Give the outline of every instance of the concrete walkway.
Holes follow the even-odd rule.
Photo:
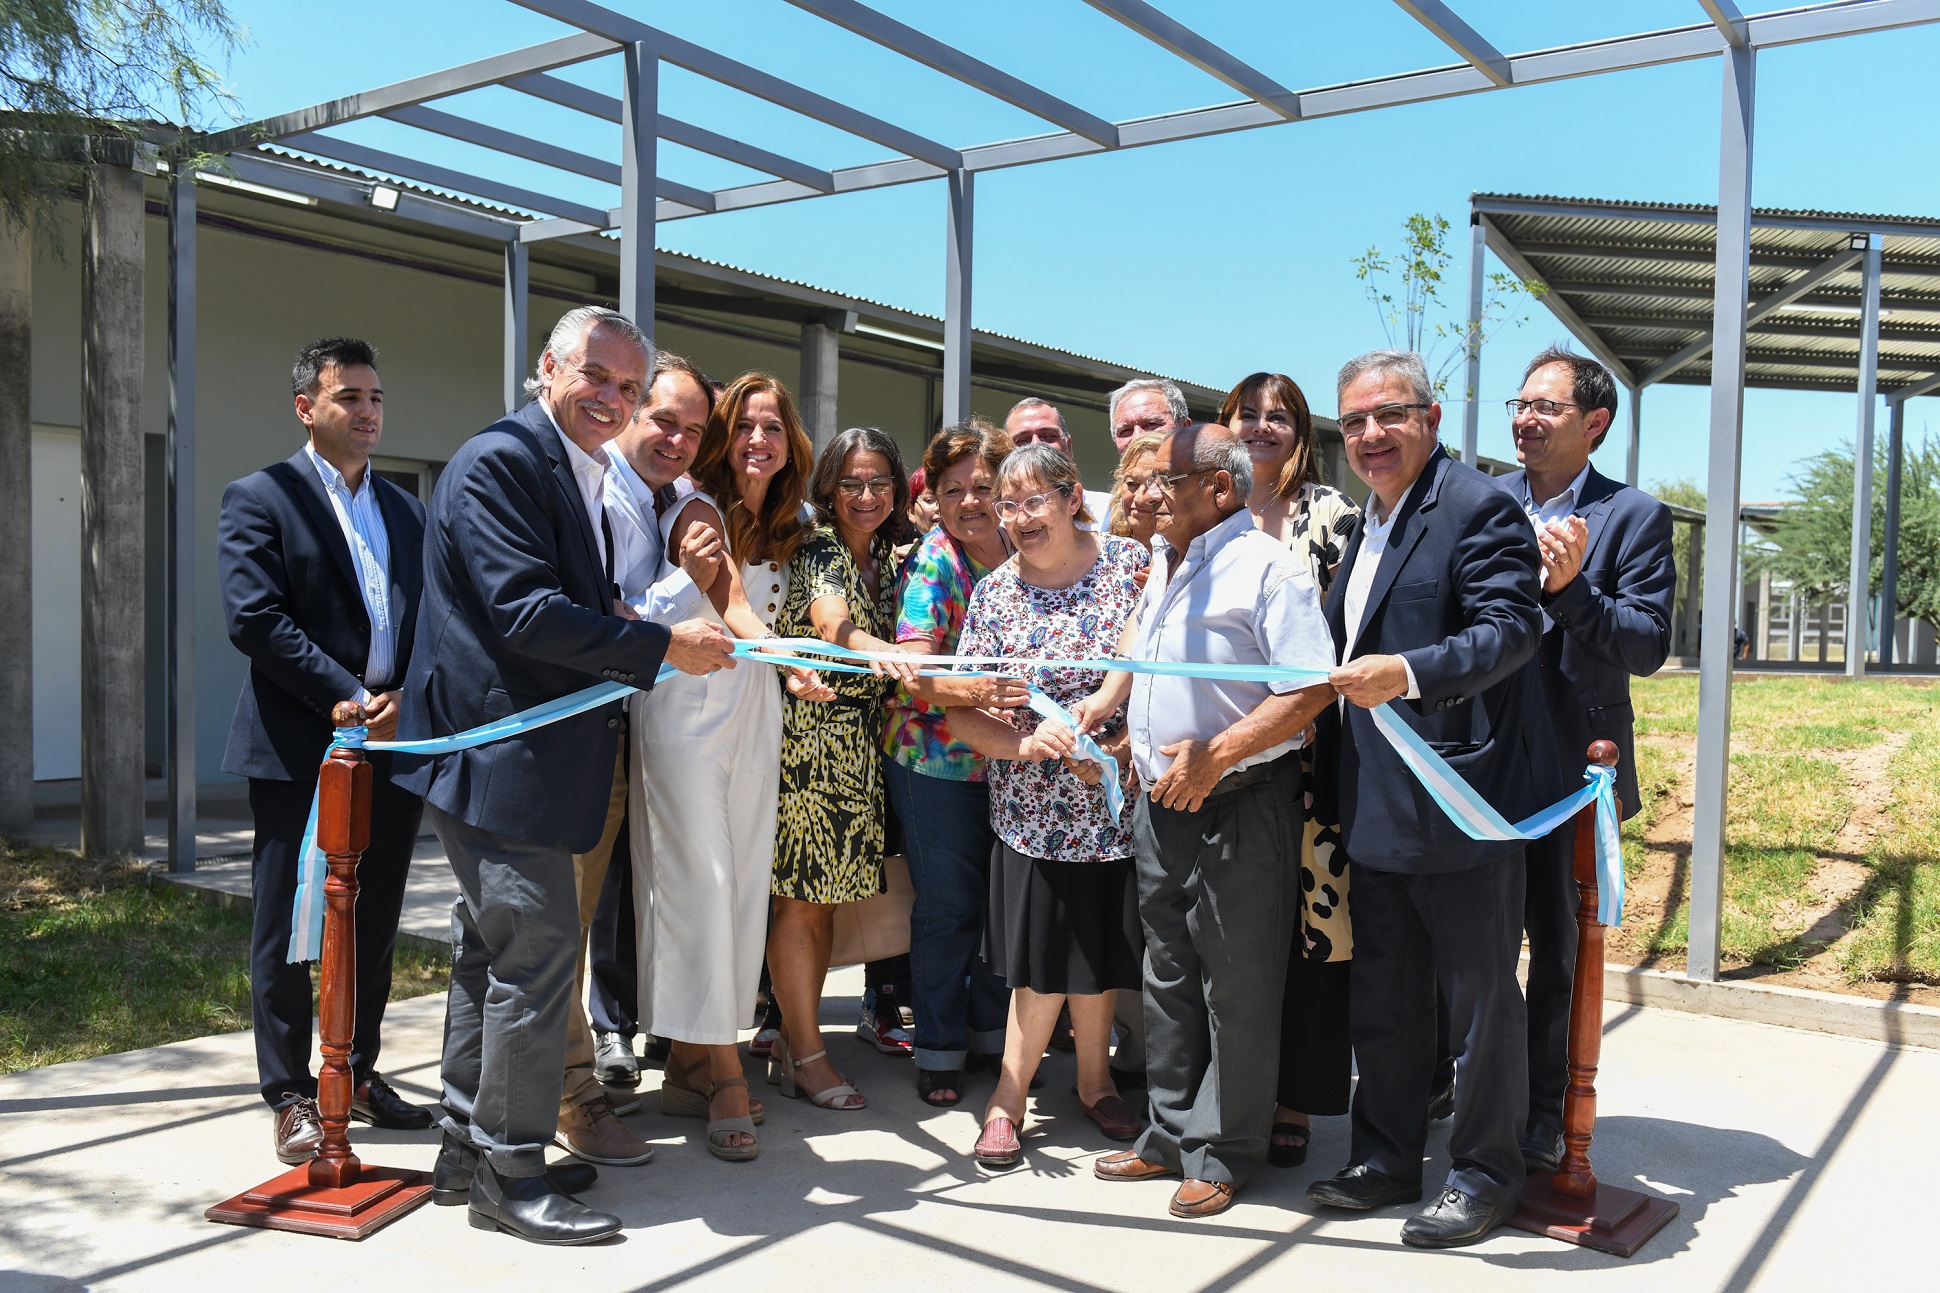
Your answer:
[[[1092,1178],[1089,1162],[1106,1148],[1070,1096],[1069,1056],[1054,1056],[1026,1138],[1027,1165],[1002,1177],[983,1174],[966,1157],[989,1079],[974,1080],[965,1107],[938,1113],[916,1101],[907,1062],[880,1057],[848,1037],[859,976],[850,970],[833,980],[825,1014],[830,1049],[873,1101],[859,1115],[816,1110],[754,1082],[770,1109],[757,1162],[722,1164],[703,1152],[699,1122],[662,1118],[652,1097],[630,1123],[658,1147],[650,1166],[605,1169],[587,1200],[625,1218],[625,1234],[596,1248],[549,1250],[468,1229],[463,1210],[427,1207],[359,1244],[217,1226],[200,1220],[203,1207],[281,1170],[269,1152],[269,1118],[255,1095],[249,1034],[220,1036],[0,1078],[0,1290],[40,1293],[86,1289],[365,1289],[776,1290],[1161,1290],[1434,1288],[1557,1289],[1560,1271],[1581,1288],[1658,1290],[1853,1289],[1872,1276],[1912,1273],[1930,1220],[1931,1154],[1940,1141],[1940,1052],[1638,1007],[1609,1009],[1596,1161],[1602,1178],[1676,1198],[1682,1213],[1629,1262],[1507,1231],[1468,1251],[1417,1254],[1398,1245],[1399,1209],[1369,1216],[1316,1215],[1302,1189],[1345,1160],[1345,1119],[1322,1120],[1307,1167],[1263,1173],[1225,1216],[1195,1224],[1166,1216],[1169,1183],[1107,1184]],[[442,999],[431,996],[392,1008],[383,1067],[408,1098],[434,1099]],[[361,1155],[378,1164],[429,1168],[436,1135],[353,1130]],[[1430,1180],[1445,1172],[1445,1123],[1431,1142]]]

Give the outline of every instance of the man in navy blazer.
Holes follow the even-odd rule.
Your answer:
[[[367,466],[382,434],[382,395],[372,346],[351,338],[324,338],[301,349],[292,375],[296,415],[308,430],[308,443],[289,459],[229,484],[222,502],[218,541],[220,579],[230,639],[249,658],[222,769],[247,778],[254,825],[251,996],[260,1090],[274,1112],[274,1149],[291,1165],[313,1157],[322,1135],[310,1062],[312,1018],[308,965],[287,963],[300,843],[331,732],[331,707],[346,699],[366,704],[374,736],[387,737],[398,719],[398,685],[412,656],[414,619],[422,585],[423,505]],[[399,1098],[376,1072],[381,1024],[391,983],[393,951],[412,849],[420,827],[422,801],[393,782],[390,755],[371,756],[374,775],[370,843],[359,867],[352,1116],[387,1128],[428,1128],[431,1115]]]
[[[1629,678],[1654,673],[1668,657],[1675,580],[1670,509],[1649,495],[1599,474],[1588,461],[1607,434],[1617,412],[1617,386],[1611,374],[1594,359],[1553,347],[1530,360],[1519,396],[1510,403],[1518,459],[1525,469],[1497,481],[1528,515],[1542,550],[1544,633],[1537,657],[1565,779],[1575,783],[1593,740],[1611,739],[1620,749],[1616,788],[1622,817],[1639,811]],[[1527,989],[1530,1098],[1521,1151],[1530,1170],[1554,1169],[1562,1154],[1562,1103],[1567,1081],[1567,1035],[1577,936],[1572,829],[1564,827],[1529,845],[1524,918],[1530,957]]]
[[[612,530],[605,517],[606,444],[633,419],[645,390],[653,349],[637,325],[614,310],[582,306],[556,324],[529,388],[538,398],[465,442],[440,478],[431,509],[415,654],[405,681],[400,737],[409,740],[458,734],[608,680],[649,689],[663,660],[694,675],[731,665],[731,642],[717,625],[693,619],[672,627],[640,620],[616,598]],[[581,937],[573,855],[591,850],[603,834],[624,720],[618,702],[463,751],[415,758],[398,782],[425,796],[427,817],[445,847],[461,891],[453,909],[454,956],[442,1068],[445,1136],[433,1190],[446,1203],[469,1199],[471,1225],[547,1244],[585,1244],[617,1233],[621,1220],[578,1203],[546,1167],[545,1148],[557,1131],[571,998]]]
[[[1534,657],[1540,631],[1538,548],[1526,517],[1487,476],[1450,458],[1437,442],[1440,408],[1419,355],[1378,350],[1348,363],[1339,376],[1339,421],[1351,466],[1372,490],[1324,608],[1342,661],[1330,679],[1345,700],[1339,766],[1343,848],[1353,860],[1353,1038],[1361,1080],[1353,1106],[1350,1165],[1308,1191],[1318,1203],[1360,1210],[1419,1199],[1435,1041],[1436,989],[1445,993],[1459,1073],[1450,1143],[1453,1168],[1435,1201],[1403,1224],[1403,1242],[1426,1248],[1473,1243],[1512,1215],[1524,1176],[1517,1131],[1527,1100],[1523,1002],[1515,979],[1523,902],[1523,845],[1471,839],[1454,826],[1375,728],[1369,709],[1387,703],[1501,814],[1514,821],[1561,797],[1561,778]]]

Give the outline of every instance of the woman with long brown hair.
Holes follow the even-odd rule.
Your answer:
[[[639,698],[632,708],[635,776],[640,779],[647,811],[630,821],[636,879],[641,1027],[673,1042],[660,1091],[664,1114],[707,1118],[707,1149],[718,1157],[738,1161],[756,1157],[755,1119],[735,1042],[744,1012],[755,997],[768,926],[782,735],[781,692],[769,667],[751,663],[707,677],[672,681]],[[710,589],[705,613],[743,640],[769,637],[785,597],[789,562],[810,531],[802,511],[814,451],[789,392],[771,375],[749,372],[728,386],[715,404],[690,474],[698,487],[662,518],[667,553],[678,553],[688,528],[702,521],[724,532],[732,559]],[[821,687],[812,674],[790,674],[787,687],[801,695]]]

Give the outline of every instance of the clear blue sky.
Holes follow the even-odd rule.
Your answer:
[[[1472,190],[1715,203],[1720,91],[1716,59],[982,174],[977,181],[975,325],[1220,387],[1257,368],[1291,372],[1322,411],[1332,411],[1331,375],[1343,359],[1385,341],[1349,263],[1370,245],[1393,246],[1409,213],[1441,212],[1460,228]],[[1916,160],[1940,133],[1940,98],[1916,89],[1940,62],[1940,26],[1772,50],[1760,56],[1754,198],[1758,205],[1940,216],[1940,173]],[[250,41],[228,67],[230,84],[253,119],[565,34],[560,24],[499,0],[339,0],[323,9],[274,0],[229,0]],[[943,305],[943,191],[934,182],[661,224],[658,245],[933,313]],[[1045,124],[774,0],[608,0],[608,4],[751,64],[958,147],[1045,131]],[[873,0],[874,7],[1113,120],[1232,100],[1233,92],[1074,0]],[[1161,8],[1295,89],[1448,63],[1449,51],[1388,0],[1160,0]],[[1704,19],[1696,0],[1458,0],[1455,9],[1502,50],[1514,52]],[[823,167],[880,159],[883,149],[670,67],[662,77],[662,110]],[[1856,409],[1852,395],[1755,391],[1747,393],[1743,497],[1778,498],[1799,458],[1852,440]],[[345,137],[606,206],[617,199],[608,187],[375,120],[341,130]],[[1706,388],[1658,386],[1646,395],[1641,480],[1705,476]],[[617,157],[618,128],[508,91],[484,90],[450,102],[468,116],[588,151]],[[1562,331],[1539,307],[1526,327],[1500,332],[1484,355],[1484,401],[1513,395],[1523,359]],[[707,188],[766,178],[706,156],[663,144],[662,174]],[[1506,419],[1484,412],[1482,452],[1512,458]],[[562,73],[617,94],[617,59]],[[1909,405],[1909,434],[1918,437],[1934,403]],[[1615,436],[1598,457],[1613,475],[1623,467]]]

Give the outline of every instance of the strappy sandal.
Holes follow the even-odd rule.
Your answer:
[[[755,1124],[753,1118],[745,1115],[708,1120],[705,1128],[708,1151],[716,1157],[725,1161],[749,1161],[757,1157],[759,1147],[755,1140]],[[745,1089],[748,1085],[745,1077],[736,1076],[713,1084],[708,1093],[708,1101],[721,1090],[738,1086]],[[728,1138],[738,1133],[743,1133],[751,1137],[748,1144],[730,1144]]]
[[[1013,1122],[1008,1116],[998,1115],[990,1118],[983,1125],[982,1133],[973,1150],[973,1156],[979,1165],[988,1169],[1005,1169],[1015,1166],[1021,1159],[1021,1144]]]
[[[1268,1158],[1269,1165],[1276,1167],[1295,1167],[1304,1164],[1311,1139],[1311,1128],[1287,1120],[1272,1123],[1270,1131]]]
[[[839,1111],[856,1111],[867,1107],[866,1098],[846,1079],[814,1093],[799,1084],[799,1073],[802,1065],[827,1057],[826,1048],[797,1060],[790,1057],[785,1037],[777,1039],[770,1060],[768,1081],[779,1086],[783,1095],[789,1098],[805,1098],[818,1107]]]
[[[707,1118],[710,1112],[711,1091],[705,1092],[688,1085],[686,1070],[674,1070],[670,1057],[668,1067],[663,1068],[663,1078],[659,1092],[660,1106],[663,1116]],[[765,1121],[765,1106],[751,1096],[749,1101],[751,1121],[758,1127]]]

